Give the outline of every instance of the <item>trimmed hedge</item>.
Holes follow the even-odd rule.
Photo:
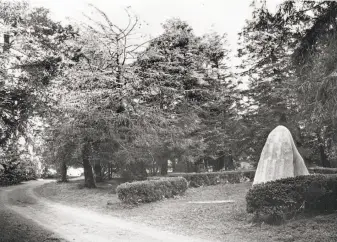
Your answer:
[[[311,167],[313,168],[309,168],[309,172],[313,174],[337,174],[337,168],[333,168],[319,167]]]
[[[245,171],[227,171],[223,172],[193,173],[174,173],[167,175],[171,177],[181,176],[185,178],[189,183],[189,187],[196,187],[214,185],[222,183],[239,183],[245,181],[252,181],[254,178],[255,174],[255,170],[249,170]]]
[[[262,184],[254,185],[248,192],[246,196],[247,206],[247,213],[255,213],[256,217],[266,221],[267,222],[273,222],[283,220],[292,217],[298,213],[317,212],[333,212],[337,210],[337,175],[308,175],[306,176],[300,176],[291,178],[287,178],[269,182]]]
[[[214,185],[222,183],[240,183],[244,181],[253,181],[255,174],[255,170],[244,170],[240,171],[233,171],[215,172],[193,173],[172,173],[168,174],[168,177],[184,177],[188,181],[189,187],[196,187]],[[337,174],[337,168],[332,168],[316,167],[314,168],[309,168],[309,172],[313,174]],[[150,179],[156,179],[154,178],[147,178]]]
[[[118,197],[122,202],[127,203],[133,204],[154,202],[155,201],[160,200],[164,198],[170,198],[177,195],[183,194],[188,188],[188,184],[185,178],[181,177],[176,177],[174,178],[162,178],[158,180],[138,181],[139,182],[124,183],[118,186],[116,190]]]

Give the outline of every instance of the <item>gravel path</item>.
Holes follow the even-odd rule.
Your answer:
[[[0,198],[1,200],[0,215],[3,220],[0,220],[0,231],[6,231],[4,239],[0,237],[0,241],[77,241],[82,242],[129,241],[146,241],[150,242],[163,241],[202,241],[199,239],[183,236],[160,230],[139,224],[132,223],[121,219],[80,208],[71,207],[52,202],[48,200],[38,197],[34,194],[33,189],[49,181],[33,181],[17,186],[0,189]]]

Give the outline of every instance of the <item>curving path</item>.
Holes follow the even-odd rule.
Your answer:
[[[6,213],[11,218],[19,215],[29,227],[37,233],[41,233],[42,239],[39,241],[68,241],[91,242],[124,241],[142,241],[146,242],[165,241],[190,241],[201,242],[202,240],[194,238],[178,235],[139,224],[134,223],[110,216],[87,210],[82,208],[78,208],[62,205],[36,196],[33,191],[34,188],[50,181],[32,181],[17,186],[0,188],[0,217]],[[21,241],[35,241],[30,239],[25,240]]]

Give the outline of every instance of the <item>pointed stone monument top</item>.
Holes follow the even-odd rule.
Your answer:
[[[290,131],[284,126],[280,125],[270,132],[261,154],[260,158],[255,175],[253,185],[266,182],[289,177],[293,177],[301,175],[310,175],[303,159],[299,153],[297,149]]]

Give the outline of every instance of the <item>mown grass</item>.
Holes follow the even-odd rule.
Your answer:
[[[47,183],[42,186],[35,189],[35,191],[38,195],[49,199],[55,202],[58,202],[64,204],[82,207],[86,207],[94,209],[105,207],[110,200],[114,203],[120,203],[116,195],[115,189],[121,182],[117,180],[112,180],[108,182],[101,183],[97,183],[97,189],[90,189],[84,188],[83,183],[83,179],[78,179],[76,180],[71,180],[66,183],[59,183],[55,182]]]
[[[302,242],[337,241],[337,214],[327,215],[322,215],[314,217],[297,219],[278,226],[267,225],[263,224],[259,225],[254,225],[250,224],[251,216],[245,212],[246,207],[245,196],[252,183],[230,184],[204,187],[188,189],[185,195],[172,199],[168,199],[153,203],[138,205],[140,206],[129,206],[121,204],[115,193],[115,189],[119,183],[115,181],[98,184],[98,189],[85,189],[80,184],[84,181],[73,181],[65,184],[50,183],[36,189],[36,191],[39,195],[55,201],[74,206],[78,206],[101,212],[136,222],[150,225],[164,230],[168,230],[180,234],[203,238],[207,240],[230,241],[278,241],[285,242],[298,241]],[[191,201],[213,201],[215,200],[234,200],[236,203],[202,204],[193,204],[187,202]]]

